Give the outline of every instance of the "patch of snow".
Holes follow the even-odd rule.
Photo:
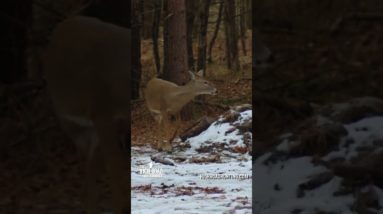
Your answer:
[[[178,164],[175,166],[171,166],[153,163],[153,167],[157,167],[163,169],[163,177],[144,177],[140,175],[138,167],[148,165],[151,163],[150,157],[146,156],[138,157],[133,155],[132,160],[132,187],[151,184],[153,188],[159,188],[163,185],[179,187],[217,187],[223,190],[223,193],[207,194],[203,192],[188,196],[183,195],[179,196],[175,195],[170,189],[168,193],[152,195],[149,191],[144,193],[133,191],[132,194],[132,213],[181,213],[223,213],[235,207],[236,203],[238,197],[248,197],[248,206],[251,206],[251,196],[252,182],[251,177],[244,179],[230,179],[226,180],[202,179],[202,176],[219,174],[220,175],[251,175],[252,169],[251,161],[238,162],[216,163],[200,164],[188,163]],[[251,208],[242,210],[246,213],[251,213]]]
[[[252,213],[252,163],[250,154],[242,154],[234,153],[228,149],[232,146],[246,146],[243,139],[245,137],[236,129],[235,124],[241,124],[247,121],[251,120],[252,114],[251,109],[240,113],[238,120],[231,123],[222,123],[222,116],[218,121],[211,124],[209,128],[200,134],[187,140],[191,147],[185,151],[175,151],[170,155],[163,154],[152,149],[141,147],[132,148],[132,154],[131,161],[132,167],[131,171],[132,189],[132,213],[140,213],[144,214],[157,213],[177,213],[181,214],[194,213],[239,213],[248,214]],[[213,143],[224,144],[226,149],[217,153],[222,157],[219,162],[199,163],[193,163],[189,161],[192,157],[206,158],[212,155],[208,153],[198,153],[197,150],[203,146],[213,145]],[[164,159],[172,159],[174,156],[187,158],[187,160],[180,162],[173,161],[175,166],[166,165],[154,162],[150,158],[154,155],[161,155],[166,157]],[[142,175],[143,169],[147,169],[148,172],[152,172],[161,171],[161,176],[157,177],[145,176]],[[180,190],[187,190],[185,194],[180,194]]]
[[[273,152],[269,152],[258,158],[254,163],[255,179],[253,194],[253,207],[255,213],[269,214],[280,213],[289,213],[300,210],[299,214],[313,214],[319,211],[332,212],[339,214],[350,214],[356,212],[350,209],[357,199],[352,194],[336,196],[333,193],[340,189],[342,185],[342,178],[335,176],[328,182],[318,187],[311,190],[304,190],[304,197],[298,197],[297,193],[299,185],[308,181],[309,177],[317,174],[330,171],[326,167],[318,165],[311,164],[312,157],[309,156],[296,158],[292,157],[286,160],[273,162],[266,165],[263,162],[272,156]],[[349,134],[343,138],[337,151],[333,151],[321,159],[328,160],[337,157],[341,157],[347,160],[358,155],[357,147],[364,146],[372,146],[373,141],[377,139],[383,139],[383,117],[369,117],[344,126]],[[280,138],[281,142],[277,147],[277,151],[288,151],[290,147],[294,142],[289,141],[290,134]],[[379,197],[379,204],[383,207],[383,190],[376,186],[371,186]],[[383,213],[383,208],[379,210],[374,210],[378,213]],[[338,108],[344,108],[347,106],[338,106]]]
[[[307,157],[293,159],[277,163],[271,166],[267,166],[263,164],[264,158],[261,158],[256,161],[254,166],[256,186],[254,188],[253,198],[257,201],[256,211],[258,209],[259,213],[286,213],[286,210],[287,206],[292,206],[288,210],[296,205],[301,203],[301,199],[297,199],[296,195],[297,193],[296,189],[298,185],[306,180],[311,175],[326,171],[325,167],[316,167],[311,164],[311,158]]]
[[[236,125],[241,124],[248,121],[252,119],[252,110],[248,110],[241,113],[237,120],[231,124],[227,122],[226,123],[222,123],[223,118],[221,118],[217,121],[211,124],[208,129],[204,131],[197,136],[189,138],[187,141],[190,144],[191,148],[188,153],[189,154],[193,153],[202,146],[206,146],[213,143],[220,143],[224,144],[226,148],[239,147],[246,147],[243,138],[244,137],[235,126]],[[248,131],[248,135],[252,137],[252,133]],[[232,155],[236,156],[239,154],[234,154]],[[249,140],[252,142],[252,139]],[[222,153],[225,154],[225,152]]]
[[[252,110],[247,110],[242,112],[241,112],[239,117],[237,121],[233,124],[241,124],[248,121],[252,119]]]
[[[365,147],[372,146],[375,139],[383,139],[383,117],[369,117],[344,126],[349,134],[343,138],[338,151],[334,151],[330,153],[322,159],[326,160],[330,160],[330,159],[342,157],[349,161],[351,159],[359,155],[357,148],[361,147]],[[379,149],[374,152],[380,151]]]

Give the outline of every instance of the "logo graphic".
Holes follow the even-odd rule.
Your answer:
[[[163,177],[163,169],[159,167],[153,167],[153,163],[154,162],[150,161],[147,166],[140,166],[139,169],[139,174],[144,177]]]

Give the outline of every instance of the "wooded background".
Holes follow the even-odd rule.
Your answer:
[[[245,40],[250,34],[246,32],[251,29],[251,1],[247,0],[204,1],[182,0],[178,1],[168,0],[147,0],[145,1],[133,0],[133,14],[132,18],[133,28],[133,32],[141,35],[136,35],[133,43],[139,44],[141,40],[151,40],[153,56],[154,66],[148,67],[153,71],[148,71],[164,78],[178,84],[183,84],[190,79],[187,70],[206,70],[206,63],[213,63],[212,51],[218,34],[224,31],[226,43],[225,52],[225,61],[228,69],[234,72],[239,72],[241,68],[238,51],[239,51],[238,42],[241,41],[243,51],[244,55],[250,55],[246,50],[248,49]],[[134,60],[133,67],[133,82],[140,82],[141,74],[140,70],[139,60]],[[139,97],[138,90],[138,85],[134,83],[132,100]],[[134,56],[140,58],[140,50],[137,48]]]
[[[252,25],[251,0],[241,0],[206,1],[184,0],[149,0],[143,1],[133,0],[132,26],[134,35],[132,44],[142,44],[139,48],[134,49],[133,60],[132,129],[132,136],[133,142],[147,142],[152,130],[157,128],[151,126],[154,122],[146,109],[143,97],[142,90],[151,78],[158,77],[182,85],[186,84],[190,79],[189,71],[195,71],[203,70],[204,77],[215,85],[218,90],[218,96],[207,96],[194,102],[194,107],[187,105],[182,112],[183,125],[188,126],[190,122],[204,115],[215,117],[234,104],[251,102],[251,75]]]
[[[383,2],[374,0],[358,1],[351,0],[347,1],[310,1],[292,0],[282,1],[276,0],[270,1],[260,0],[253,3],[253,26],[260,31],[260,36],[273,53],[274,61],[266,66],[255,66],[253,73],[254,105],[255,117],[254,128],[258,134],[255,135],[256,143],[255,147],[260,150],[261,145],[270,144],[275,138],[277,132],[286,131],[295,124],[313,113],[313,104],[325,104],[343,101],[354,97],[371,96],[382,98],[383,94],[380,84],[383,79],[383,65],[381,61],[383,44],[382,38],[383,8]]]

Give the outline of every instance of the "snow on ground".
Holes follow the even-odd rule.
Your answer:
[[[277,146],[275,151],[267,153],[257,159],[254,166],[255,174],[255,180],[253,194],[253,201],[254,213],[270,214],[287,213],[312,214],[320,213],[343,214],[357,213],[355,207],[357,196],[352,192],[339,194],[344,188],[342,182],[343,178],[334,175],[330,175],[330,170],[325,166],[318,164],[313,164],[313,157],[309,156],[297,157],[284,157],[279,160],[269,159],[278,152],[288,152],[290,147],[296,146],[299,142],[289,141],[292,133],[282,136],[281,143]],[[362,119],[356,122],[344,125],[343,126],[347,131],[347,135],[341,138],[338,148],[322,157],[322,160],[327,161],[342,158],[347,163],[362,152],[361,148],[365,148],[371,146],[375,142],[383,140],[383,117],[376,116]],[[375,185],[370,184],[362,187],[361,192],[373,192],[378,199],[379,206],[372,208],[368,208],[369,213],[383,213],[383,190]],[[302,188],[308,185],[308,181],[312,178],[319,175],[323,175],[322,178],[329,178],[317,186],[312,188]],[[373,153],[377,153],[382,151],[383,145],[377,146],[375,144]]]
[[[211,124],[209,128],[197,136],[188,139],[186,143],[190,144],[189,148],[181,150],[173,150],[172,154],[161,153],[148,147],[132,147],[132,213],[178,213],[182,214],[193,213],[252,213],[252,181],[251,177],[252,171],[251,156],[246,153],[235,153],[242,150],[237,148],[246,147],[245,135],[252,137],[250,132],[242,133],[235,126],[251,121],[252,113],[250,109],[238,113],[236,120],[231,122],[225,121],[225,117],[220,117],[217,121]],[[154,161],[158,157],[168,161],[161,163]],[[202,153],[201,148],[205,148]],[[168,162],[170,165],[163,164]]]

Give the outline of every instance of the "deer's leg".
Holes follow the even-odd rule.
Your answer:
[[[180,121],[181,123],[180,118],[181,120],[180,115],[180,113],[179,112],[174,115],[175,119],[175,126],[174,131],[172,135],[172,138],[168,141],[172,142],[177,135],[177,133],[180,127]]]
[[[163,144],[163,138],[165,130],[163,117],[160,111],[151,111],[151,113],[154,119],[159,127],[157,128],[155,128],[155,135],[157,139],[156,149],[158,150],[162,150]]]
[[[108,177],[108,184],[112,191],[112,200],[115,214],[124,214],[130,212],[130,190],[129,192],[130,184],[130,177],[128,164],[128,160],[124,156],[123,152],[121,148],[118,134],[118,130],[114,121],[106,119],[102,119],[100,120],[96,120],[95,123],[98,135],[100,140],[99,145],[103,160],[104,164]]]
[[[158,142],[157,143],[157,149],[160,150],[162,149],[164,128],[163,119],[162,115],[159,113],[158,113],[155,118],[156,118],[156,121],[159,126],[156,130],[156,134]]]
[[[93,155],[87,158],[86,162],[84,164],[85,173],[85,177],[83,181],[84,197],[83,199],[85,207],[87,214],[94,214],[98,213],[98,204],[99,188],[100,188],[97,183],[97,180],[99,177],[102,165],[102,160],[100,156],[100,151],[96,148]]]
[[[161,111],[162,120],[160,124],[162,131],[161,131],[164,137],[161,140],[159,146],[161,150],[167,151],[171,151],[172,147],[170,142],[168,140],[169,125],[169,120],[168,115],[165,111]]]
[[[97,147],[98,143],[98,139],[94,125],[89,121],[76,117],[66,115],[66,116],[60,118],[60,124],[64,132],[70,136],[75,143],[81,164],[81,169],[84,173],[84,178],[82,181],[82,187],[81,200],[83,207],[86,211],[87,214],[94,214],[98,213],[97,201],[99,194],[99,187],[97,184],[97,177],[100,173],[100,168],[102,165],[99,149]]]

